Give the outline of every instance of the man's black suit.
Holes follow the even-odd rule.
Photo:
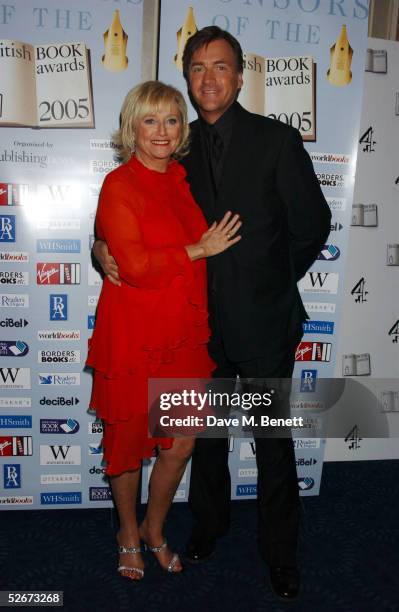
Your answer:
[[[227,210],[238,213],[242,219],[241,241],[218,256],[208,259],[209,310],[212,333],[209,352],[217,364],[216,377],[291,377],[294,365],[294,350],[302,335],[302,323],[307,317],[297,289],[297,282],[314,262],[329,233],[331,214],[298,131],[280,122],[249,113],[235,102],[235,118],[230,142],[225,156],[222,174],[216,195],[214,190],[201,127],[198,120],[191,124],[192,137],[189,155],[183,161],[194,198],[201,207],[209,223],[221,219]],[[298,492],[293,448],[291,439],[256,439],[261,553],[271,565],[294,565],[298,522]],[[229,519],[230,479],[227,464],[228,451],[226,439],[198,439],[193,457],[189,501],[198,523],[198,536],[211,539],[227,530]]]

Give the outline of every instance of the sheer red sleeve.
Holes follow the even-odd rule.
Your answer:
[[[136,205],[132,193],[126,194],[127,188],[123,181],[109,180],[105,179],[100,196],[96,219],[96,228],[98,237],[106,241],[109,249],[118,264],[120,278],[127,283],[138,287],[159,289],[168,286],[174,277],[185,274],[188,266],[191,273],[191,261],[184,246],[157,248],[149,248],[143,241],[140,228],[139,213],[141,203],[138,194]]]

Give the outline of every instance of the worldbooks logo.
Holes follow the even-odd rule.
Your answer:
[[[0,428],[6,428],[10,429],[17,428],[22,428],[24,429],[28,428],[32,428],[32,416],[18,415],[4,415],[0,417]]]
[[[37,333],[37,339],[40,341],[76,341],[80,340],[81,335],[79,330],[39,330]]]
[[[362,303],[367,302],[367,298],[366,297],[369,293],[366,289],[366,281],[364,277],[362,277],[355,285],[352,289],[351,292],[351,296],[352,294],[355,298],[355,303]]]
[[[3,464],[3,485],[4,489],[17,489],[21,488],[21,468],[20,464]]]
[[[334,332],[334,322],[330,321],[316,321],[310,320],[303,323],[303,329],[304,333],[319,334],[327,334],[332,335]]]
[[[29,351],[29,346],[22,341],[18,340],[15,341],[11,340],[2,340],[0,343],[0,357],[22,357],[26,355]]]
[[[78,432],[80,427],[77,420],[70,418],[65,419],[40,419],[40,432],[44,434],[74,434]]]
[[[257,485],[255,484],[245,484],[241,485],[237,485],[236,488],[236,496],[256,496],[257,494]]]
[[[398,342],[399,334],[399,319],[398,319],[391,328],[388,333],[388,335],[392,337],[392,341],[393,343],[397,343]]]
[[[300,393],[311,393],[315,392],[316,388],[317,374],[317,370],[313,369],[308,370],[302,370],[301,375]]]
[[[295,361],[314,361],[329,362],[331,355],[331,343],[315,342],[300,342],[296,350]]]
[[[112,499],[112,495],[110,487],[90,487],[89,490],[89,497],[90,501],[111,501]]]
[[[0,215],[0,242],[16,242],[16,219],[15,215]]]
[[[82,492],[59,492],[57,493],[41,493],[41,505],[60,505],[69,504],[67,505],[76,504],[82,504]]]
[[[68,320],[68,294],[50,294],[49,298],[50,314],[50,320],[55,321],[64,321]]]
[[[327,261],[334,261],[338,259],[340,255],[340,249],[334,245],[324,245],[323,249],[321,251],[317,257],[318,260]]]
[[[63,239],[53,240],[41,239],[37,239],[37,244],[36,248],[37,252],[42,253],[80,253],[81,249],[81,241],[78,239]]]
[[[9,263],[25,263],[29,262],[29,253],[25,252],[7,251],[0,251],[0,262]]]
[[[301,491],[311,490],[314,486],[315,482],[313,478],[309,477],[304,477],[302,478],[298,478],[298,486]]]
[[[66,284],[71,285],[76,284],[80,284],[80,264],[76,263],[37,263],[37,284],[41,285],[46,284]]]

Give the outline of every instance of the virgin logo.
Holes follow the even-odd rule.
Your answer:
[[[37,269],[37,281],[39,284],[43,284],[47,283],[50,284],[50,278],[55,275],[59,273],[59,269],[56,267],[48,267],[48,264],[43,264],[42,267]]]

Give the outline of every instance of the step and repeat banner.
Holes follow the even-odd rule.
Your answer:
[[[126,92],[140,81],[143,9],[141,0],[115,2],[100,0],[41,1],[12,0],[0,5],[0,395],[0,509],[53,508],[101,506],[110,499],[108,484],[104,482],[101,450],[102,424],[87,412],[92,377],[83,371],[88,341],[92,332],[101,279],[91,266],[90,253],[94,232],[94,218],[99,191],[105,174],[116,166],[110,137],[119,124],[119,111]]]
[[[338,2],[327,0],[216,0],[212,2],[172,0],[161,0],[159,64],[159,78],[187,92],[182,72],[182,54],[187,38],[205,25],[215,25],[227,30],[239,40],[244,52],[244,84],[238,99],[247,110],[285,122],[300,130],[307,149],[311,156],[319,181],[333,214],[330,236],[317,261],[298,285],[310,319],[304,329],[304,337],[297,350],[294,376],[298,379],[297,392],[292,395],[292,407],[307,411],[306,425],[309,429],[309,438],[295,438],[299,487],[302,495],[318,495],[326,440],[316,436],[323,426],[318,415],[323,408],[317,394],[317,383],[320,378],[333,378],[343,294],[343,279],[352,205],[367,41],[368,2],[358,0]],[[257,495],[255,445],[252,441],[230,438],[230,465],[233,499],[249,498]],[[178,490],[179,499],[187,500],[189,475]],[[190,116],[196,118],[196,112],[191,107]]]
[[[346,265],[342,315],[335,370],[335,377],[350,376],[372,391],[369,398],[377,398],[382,414],[379,423],[387,429],[384,438],[376,428],[375,438],[365,437],[362,415],[358,414],[348,425],[348,433],[345,439],[329,439],[325,455],[327,460],[390,459],[399,457],[399,226],[399,84],[399,42],[369,38],[368,43],[362,114],[359,136],[355,191],[350,220],[350,237]],[[362,405],[360,412],[365,412],[368,406]]]

